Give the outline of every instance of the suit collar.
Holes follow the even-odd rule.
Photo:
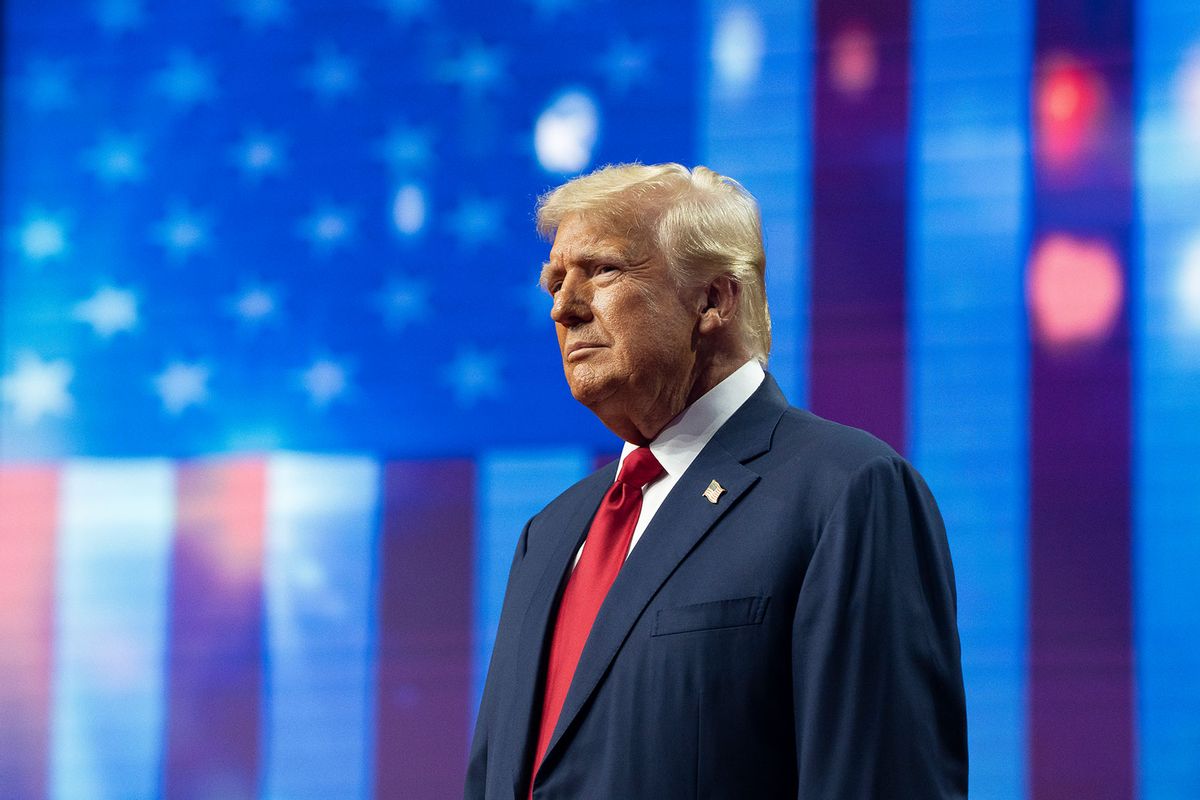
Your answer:
[[[743,463],[769,450],[774,431],[780,419],[789,407],[788,402],[771,374],[767,373],[758,389],[714,436],[714,441],[719,443],[733,458]]]

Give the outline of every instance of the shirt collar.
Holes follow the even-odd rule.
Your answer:
[[[715,434],[760,386],[765,376],[764,370],[756,359],[751,359],[681,412],[649,445],[652,453],[670,476],[675,479],[682,475]],[[621,453],[620,462],[638,446],[626,442]]]

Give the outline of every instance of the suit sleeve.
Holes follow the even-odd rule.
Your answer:
[[[495,667],[497,660],[495,648],[493,648],[469,753],[463,800],[483,800],[486,794],[486,781],[489,734],[497,690],[495,686],[500,677],[495,674]],[[526,523],[519,538],[510,569],[502,608],[507,608],[512,585],[512,578],[526,551],[528,532],[532,519]]]
[[[955,584],[944,526],[932,495],[915,469],[898,457],[877,457],[854,474],[824,522],[797,601],[792,631],[793,687],[799,797],[808,800],[965,798],[967,789],[966,715],[956,618]]]

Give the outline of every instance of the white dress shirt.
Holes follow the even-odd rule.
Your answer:
[[[766,374],[756,359],[751,359],[681,412],[649,445],[651,451],[664,469],[665,474],[655,481],[643,487],[643,503],[630,545],[631,552],[668,495],[683,474],[715,434],[760,386]],[[618,474],[626,456],[638,446],[625,442],[618,466]],[[582,545],[576,555],[576,565],[582,552]]]

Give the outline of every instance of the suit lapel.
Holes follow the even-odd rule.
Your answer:
[[[548,556],[542,562],[542,567],[528,605],[523,614],[515,663],[510,674],[513,684],[506,694],[509,708],[497,718],[509,721],[504,729],[505,749],[514,768],[514,791],[518,796],[528,788],[528,766],[532,759],[530,736],[534,714],[541,711],[541,700],[535,696],[545,648],[548,644],[550,622],[562,580],[576,551],[586,535],[587,530],[604,494],[615,478],[616,463],[589,477],[579,489],[580,497],[561,512],[548,508],[538,526],[555,538]]]
[[[718,432],[675,485],[622,568],[598,614],[582,654],[543,763],[550,763],[564,734],[589,699],[647,605],[676,568],[718,520],[755,484],[759,475],[742,463],[769,448],[771,435],[788,404],[769,374],[760,388]],[[716,503],[709,502],[703,494],[714,479],[726,490]]]

